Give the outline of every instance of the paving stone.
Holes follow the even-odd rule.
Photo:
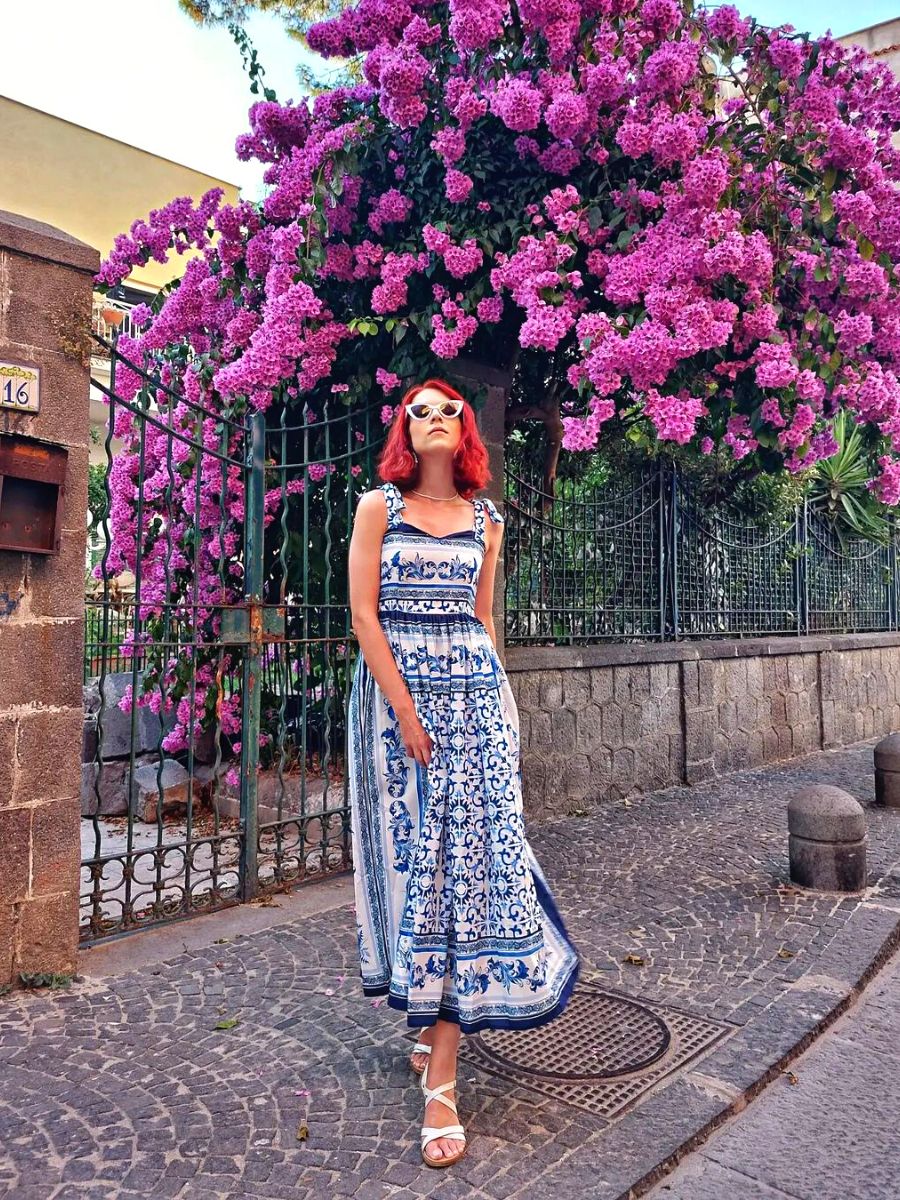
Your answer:
[[[741,1090],[820,1021],[864,972],[900,921],[900,821],[875,805],[871,744],[778,766],[609,804],[588,816],[531,825],[528,833],[586,969],[620,992],[735,1024],[735,1034],[611,1123],[461,1062],[460,1111],[471,1141],[465,1160],[447,1171],[428,1170],[419,1159],[422,1094],[409,1067],[403,1015],[360,994],[353,905],[183,953],[166,962],[106,979],[79,979],[64,993],[14,992],[0,999],[0,1191],[18,1199],[98,1196],[216,1200],[387,1196],[616,1200],[652,1165],[723,1108],[723,1097],[706,1093],[700,1075]],[[814,781],[849,790],[867,809],[869,891],[861,896],[821,895],[792,888],[788,875],[787,802],[792,792]],[[873,1046],[888,1045],[887,1002],[872,1026]],[[216,916],[210,938],[229,937],[229,913]],[[223,1015],[240,1018],[231,1030],[214,1030]],[[306,1142],[295,1137],[301,1122],[309,1128]],[[629,954],[643,957],[643,967],[624,962]]]

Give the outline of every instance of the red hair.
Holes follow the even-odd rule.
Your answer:
[[[409,389],[403,397],[396,411],[378,462],[378,474],[383,482],[392,482],[399,486],[414,484],[418,470],[418,464],[412,450],[406,407],[425,389],[432,387],[452,399],[464,401],[460,417],[462,424],[462,435],[453,460],[454,485],[461,495],[469,500],[474,492],[484,487],[492,478],[488,465],[488,453],[479,433],[473,409],[463,396],[445,381],[432,378]]]

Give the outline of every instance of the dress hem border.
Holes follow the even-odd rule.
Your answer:
[[[581,962],[577,958],[554,1007],[536,1017],[524,1020],[488,1017],[473,1022],[460,1019],[459,1012],[441,1004],[436,1014],[409,1015],[407,998],[395,995],[389,991],[389,985],[372,986],[363,988],[365,996],[387,996],[387,1003],[390,1008],[407,1013],[407,1028],[426,1028],[434,1025],[439,1018],[460,1025],[462,1033],[473,1034],[489,1029],[524,1030],[537,1028],[548,1023],[562,1013],[580,976]]]

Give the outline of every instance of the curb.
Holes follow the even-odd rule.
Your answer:
[[[712,1133],[746,1108],[852,1006],[900,945],[900,910],[863,901],[816,962],[814,972],[799,977],[783,995],[724,1042],[668,1086],[662,1080],[657,1095],[641,1103],[601,1135],[604,1142],[626,1138],[630,1143],[631,1181],[611,1181],[617,1189],[608,1195],[615,1200],[637,1200],[671,1173],[685,1157],[708,1140]],[[635,1124],[652,1122],[655,1115],[674,1144],[661,1158],[659,1139],[644,1157],[657,1160],[651,1163],[634,1162],[642,1141],[635,1134]],[[877,949],[873,957],[870,949],[876,937]],[[643,1128],[644,1146],[650,1130]],[[621,1153],[625,1147],[619,1144],[613,1153]],[[642,1173],[635,1180],[635,1168]]]

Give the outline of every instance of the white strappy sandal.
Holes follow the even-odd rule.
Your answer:
[[[465,1155],[467,1149],[465,1132],[461,1124],[452,1124],[444,1127],[431,1127],[423,1125],[421,1133],[421,1156],[426,1165],[433,1167],[445,1167],[457,1162]],[[420,1085],[426,1099],[426,1106],[433,1100],[438,1100],[452,1110],[454,1116],[458,1116],[457,1106],[442,1093],[454,1088],[456,1084],[455,1079],[431,1089],[427,1085],[427,1065],[422,1073]],[[436,1159],[426,1154],[426,1146],[432,1142],[441,1138],[462,1141],[463,1145],[457,1154]]]
[[[430,1054],[432,1047],[420,1041],[413,1046],[411,1053],[410,1062],[411,1069],[418,1075],[421,1076],[425,1069],[425,1065],[421,1068],[414,1063],[411,1056],[418,1053]]]

